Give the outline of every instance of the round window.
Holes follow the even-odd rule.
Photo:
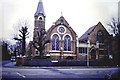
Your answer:
[[[64,25],[59,25],[57,29],[58,33],[61,34],[65,34],[66,33],[66,29]]]
[[[64,27],[59,27],[59,31],[60,33],[64,33],[65,31]]]

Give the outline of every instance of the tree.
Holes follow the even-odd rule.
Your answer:
[[[10,56],[8,47],[9,45],[9,43],[7,41],[3,40],[1,42],[0,40],[0,45],[2,49],[2,60],[10,60]]]
[[[17,41],[15,44],[9,45],[9,49],[11,56],[16,56],[14,57],[20,56],[21,52],[22,54],[21,50],[22,52],[22,47],[21,42]]]
[[[16,59],[17,49],[15,45],[10,45],[9,48],[10,53],[11,57],[11,61],[15,61]]]
[[[27,36],[29,33],[28,34],[28,29],[26,25],[22,27],[19,31],[20,32],[19,36],[20,38],[15,37],[14,39],[20,41],[22,44],[22,56],[24,56],[26,52],[26,40]]]
[[[119,67],[120,65],[120,23],[119,21],[117,26],[118,28],[117,41],[118,39],[117,45],[118,43],[118,54],[119,58],[118,56]]]
[[[38,50],[40,54],[39,55],[40,59],[42,59],[44,55],[45,45],[46,44],[50,42],[50,40],[46,40],[46,33],[45,29],[41,29],[40,32],[37,32],[37,37],[38,35],[37,39],[34,39],[33,42],[33,46]]]
[[[120,22],[118,21],[114,18],[113,17],[110,23],[108,23],[108,27],[109,25],[112,29],[112,33],[116,36],[118,33],[119,35],[119,26],[118,25]]]
[[[113,41],[112,41],[114,44],[113,49],[114,47],[114,51],[111,53],[113,53],[113,57],[115,61],[116,63],[117,61],[117,65],[119,65],[120,59],[120,53],[119,55],[120,51],[120,21],[118,19],[118,21],[114,18],[112,18],[112,21],[107,25],[110,26],[112,29],[112,31],[114,35],[112,38]]]

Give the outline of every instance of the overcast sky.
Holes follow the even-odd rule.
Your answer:
[[[55,22],[61,15],[61,11],[62,13],[62,14],[68,22],[73,29],[74,29],[78,36],[79,37],[90,27],[96,25],[99,21],[103,23],[104,26],[108,29],[106,25],[112,17],[117,17],[118,7],[118,1],[120,0],[42,0],[43,2],[45,12],[46,16],[46,30],[47,30],[52,26],[53,22]],[[7,39],[12,39],[13,37],[13,33],[17,32],[14,30],[16,24],[21,20],[26,20],[29,22],[30,26],[30,31],[31,35],[33,34],[34,24],[34,14],[36,11],[39,0],[0,0],[0,37]],[[30,36],[30,40],[32,40],[32,36]]]

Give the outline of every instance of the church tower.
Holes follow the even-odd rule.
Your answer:
[[[45,16],[46,18],[45,14],[42,0],[39,0],[39,1],[36,12],[35,11],[34,17],[35,21],[34,19],[34,31],[33,40],[36,40],[37,38],[37,33],[40,32],[41,29],[45,29]]]
[[[42,0],[39,0],[38,4],[37,9],[34,15],[34,26],[33,39],[33,43],[35,41],[39,42],[39,35],[41,32],[41,30],[45,30],[45,16],[46,18],[45,14]],[[39,56],[39,51],[33,47],[32,52],[33,50],[32,55],[33,56]],[[36,43],[36,45],[37,45],[37,44]]]

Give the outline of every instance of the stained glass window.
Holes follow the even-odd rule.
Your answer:
[[[59,30],[60,33],[64,33],[65,31],[64,27],[60,27]]]
[[[66,35],[64,39],[64,50],[67,51],[71,51],[71,39],[69,35]]]
[[[53,34],[52,41],[52,50],[59,50],[59,37],[56,33],[54,36]]]

